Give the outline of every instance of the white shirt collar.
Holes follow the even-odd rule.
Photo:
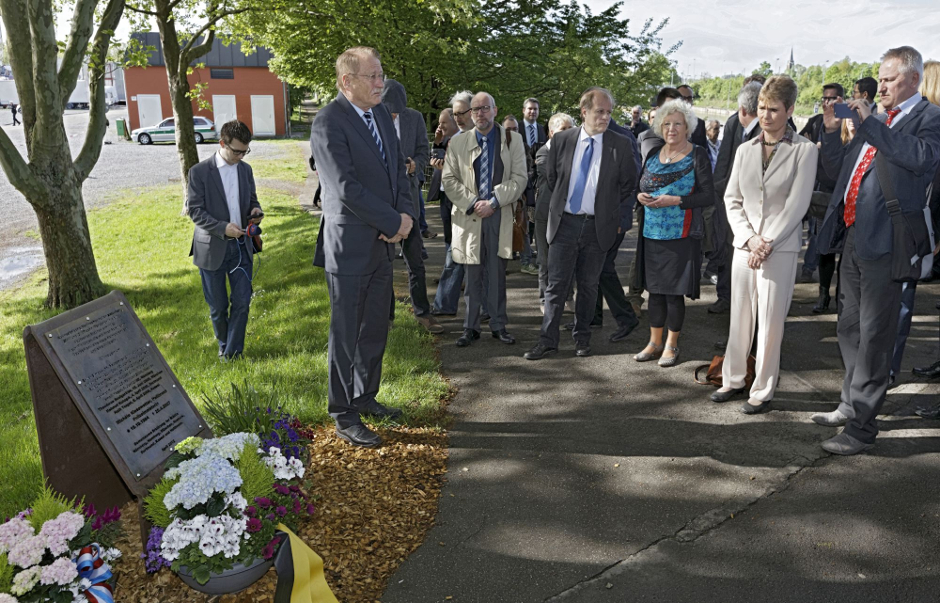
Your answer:
[[[589,138],[593,138],[596,144],[602,144],[603,138],[603,132],[590,136],[586,132],[583,126],[580,128],[579,141],[579,145],[585,141]]]
[[[744,128],[744,135],[748,135],[755,129],[759,122],[759,119],[755,116],[748,126]]]
[[[913,95],[908,99],[904,101],[894,108],[900,109],[901,113],[900,115],[907,116],[916,105],[921,101],[922,95],[918,92]]]
[[[531,125],[536,125],[536,123],[535,121],[531,121],[531,122],[525,119],[523,120],[526,126],[527,127]]]
[[[237,167],[237,164],[229,164],[221,155],[219,151],[215,155],[215,159],[216,167],[220,169],[227,168],[233,168]]]
[[[350,101],[350,105],[353,107],[360,117],[364,119],[364,115],[366,112],[356,105]],[[374,109],[374,106],[373,108],[368,110],[368,112],[372,113]],[[373,113],[373,115],[373,121],[375,118]]]

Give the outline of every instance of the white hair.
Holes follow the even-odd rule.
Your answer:
[[[456,102],[463,102],[469,106],[472,103],[473,93],[467,90],[459,91],[450,98],[449,103],[452,107]]]
[[[738,98],[738,107],[744,109],[745,113],[749,115],[756,115],[757,111],[759,95],[763,85],[757,81],[752,81],[743,87],[739,93]]]
[[[901,47],[889,49],[881,58],[882,63],[889,59],[896,59],[900,62],[899,71],[902,73],[917,73],[920,81],[922,81],[924,68],[922,55],[915,49],[909,46],[901,46]]]
[[[570,127],[575,127],[575,122],[571,115],[564,113],[555,113],[549,120],[548,125],[550,132],[556,132],[561,130],[563,126],[567,124]]]
[[[652,128],[657,135],[664,138],[662,131],[662,125],[664,120],[671,115],[678,113],[682,114],[687,128],[687,134],[690,139],[698,124],[698,119],[689,104],[680,99],[674,99],[668,101],[658,108],[656,114]]]

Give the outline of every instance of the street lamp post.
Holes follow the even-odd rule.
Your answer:
[[[824,64],[822,75],[822,86],[825,86],[828,63],[830,61],[826,60]]]

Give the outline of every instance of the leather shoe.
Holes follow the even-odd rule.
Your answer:
[[[731,398],[744,392],[745,388],[739,388],[737,389],[730,389],[724,390],[720,389],[714,392],[710,397],[710,401],[717,403],[724,403],[731,399]]]
[[[451,313],[442,311],[435,308],[432,308],[431,313],[432,316],[455,316],[458,314],[455,312]]]
[[[456,345],[459,347],[466,347],[471,345],[472,341],[480,338],[480,333],[472,329],[465,329],[462,335],[456,341]]]
[[[812,312],[814,314],[821,314],[828,311],[831,300],[831,296],[828,294],[820,294],[816,305],[813,307]]]
[[[393,407],[387,407],[378,402],[374,402],[363,410],[361,414],[370,415],[374,417],[381,418],[397,419],[401,417],[403,413],[401,409]]]
[[[821,447],[828,452],[840,455],[853,455],[873,448],[875,444],[867,444],[845,433],[841,433],[821,443]]]
[[[742,405],[741,410],[742,413],[750,415],[753,414],[759,414],[768,411],[770,407],[772,400],[762,402],[758,405],[752,405],[750,397],[749,400]]]
[[[590,356],[591,352],[591,347],[586,343],[576,343],[576,347],[575,354],[578,357],[586,357]]]
[[[504,328],[497,331],[491,331],[493,338],[498,339],[505,344],[511,345],[516,342],[515,338]]]
[[[919,377],[930,378],[935,378],[940,376],[940,360],[939,360],[928,367],[914,367],[912,370],[913,374]]]
[[[382,443],[381,438],[362,424],[358,424],[345,428],[336,427],[336,433],[339,438],[353,445],[363,447],[376,447]]]
[[[627,338],[634,329],[639,325],[639,320],[631,324],[619,326],[617,330],[612,333],[609,337],[609,342],[620,342]]]
[[[444,332],[444,327],[437,322],[433,317],[416,317],[417,322],[423,327],[430,333],[435,334],[440,334]]]
[[[540,343],[538,344],[524,354],[524,358],[528,360],[538,360],[557,353],[557,348],[549,347]]]
[[[841,411],[837,409],[833,411],[825,413],[816,413],[811,416],[811,420],[818,424],[826,426],[834,427],[843,425],[851,419]]]
[[[730,308],[730,301],[719,298],[717,301],[707,307],[707,312],[713,314],[723,314],[729,312]]]

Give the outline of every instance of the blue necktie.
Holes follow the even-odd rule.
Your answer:
[[[374,140],[378,147],[383,160],[387,163],[387,162],[382,142],[377,132],[372,120],[372,114],[369,112],[365,112],[363,116],[366,122],[368,128]]]
[[[528,125],[528,139],[529,143],[528,143],[530,147],[534,145],[536,141],[535,138],[535,125]]]
[[[489,169],[488,146],[486,138],[482,138],[481,143],[480,168],[479,197],[481,200],[485,200],[489,198],[490,194],[490,178]]]
[[[583,155],[573,191],[569,202],[572,214],[576,214],[581,210],[582,200],[586,186],[592,160],[594,139],[590,137],[588,140],[589,144]]]

